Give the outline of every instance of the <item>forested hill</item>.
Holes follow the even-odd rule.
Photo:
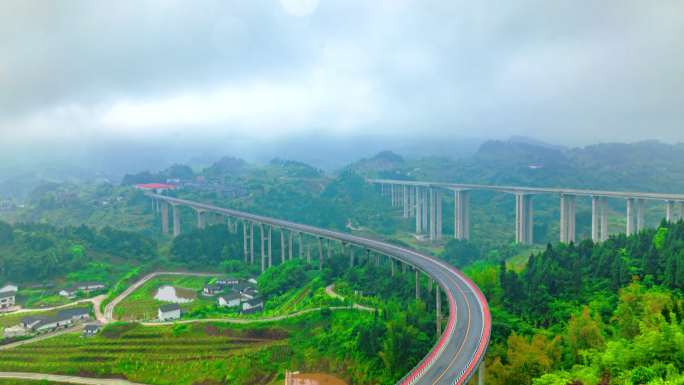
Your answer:
[[[602,144],[570,149],[526,141],[486,141],[473,156],[460,159],[432,158],[397,161],[380,161],[392,158],[385,153],[373,158],[355,163],[350,167],[380,177],[394,177],[404,179],[421,179],[470,183],[497,184],[518,184],[536,186],[589,188],[645,191],[684,192],[684,144],[671,145],[654,141]]]
[[[71,273],[73,281],[79,281],[83,277],[73,276],[75,272],[83,272],[83,276],[91,280],[100,280],[109,283],[113,278],[109,276],[115,270],[120,270],[129,264],[136,265],[153,258],[157,255],[157,246],[155,242],[138,233],[118,230],[108,227],[97,230],[86,226],[72,227],[58,227],[42,224],[21,224],[11,225],[0,221],[0,282],[9,281],[20,283],[44,284],[49,280],[65,278]]]
[[[629,237],[620,234],[599,245],[588,241],[577,244],[549,246],[544,252],[531,256],[525,268],[519,273],[501,266],[498,271],[498,283],[483,285],[494,312],[494,341],[489,354],[490,384],[579,385],[613,384],[634,385],[684,384],[684,303],[681,298],[684,287],[684,221],[674,224],[663,223],[658,229],[647,230]],[[481,282],[485,274],[481,271],[475,274]]]

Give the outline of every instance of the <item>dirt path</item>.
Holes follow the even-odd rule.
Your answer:
[[[133,292],[150,280],[158,276],[167,275],[195,276],[204,277],[210,277],[220,275],[216,273],[202,273],[180,272],[152,272],[130,286],[105,306],[105,311],[103,317],[104,323],[107,323],[115,321],[113,316],[114,308],[122,301]]]
[[[333,298],[344,300],[344,297],[334,291],[335,284],[328,285],[325,289],[326,294]],[[375,308],[369,307],[355,303],[352,307],[356,309],[368,311],[375,311]]]
[[[93,378],[72,376],[51,374],[18,372],[0,372],[0,378],[5,379],[37,380],[40,381],[50,381],[64,383],[90,385],[146,385],[144,384],[131,382],[126,380],[120,379]]]
[[[57,310],[65,308],[84,303],[92,303],[95,305],[96,300],[99,307],[99,303],[107,296],[105,295],[100,295],[95,297],[83,299],[62,305],[52,307],[36,308],[25,308],[19,309],[15,311],[7,313],[2,313],[5,314],[10,315],[22,313],[37,312],[41,312]]]

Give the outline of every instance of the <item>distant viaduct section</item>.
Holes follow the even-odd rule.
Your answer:
[[[533,196],[540,194],[554,194],[560,196],[560,242],[576,242],[576,197],[586,197],[591,199],[592,214],[591,227],[591,238],[595,241],[602,241],[608,239],[608,220],[607,199],[621,199],[626,201],[626,234],[631,235],[645,227],[645,200],[652,200],[664,202],[664,218],[668,221],[674,221],[676,207],[679,211],[679,218],[684,219],[684,194],[673,194],[638,192],[621,192],[611,191],[486,185],[380,179],[369,179],[368,182],[379,186],[382,194],[388,196],[395,207],[403,207],[403,217],[408,218],[415,217],[416,234],[428,234],[430,240],[438,240],[442,238],[442,209],[443,193],[449,192],[454,194],[454,238],[459,239],[470,239],[470,213],[469,196],[472,191],[493,191],[514,195],[516,200],[515,223],[516,243],[533,244]]]
[[[341,245],[343,251],[349,255],[349,262],[352,267],[359,256],[377,264],[389,263],[392,276],[398,270],[403,273],[409,268],[415,272],[416,282],[416,297],[421,298],[421,290],[434,291],[436,300],[436,321],[437,341],[429,353],[416,367],[397,383],[401,385],[463,385],[479,370],[478,383],[484,385],[484,355],[489,343],[491,324],[491,317],[486,299],[477,286],[458,270],[442,261],[406,248],[371,239],[272,218],[157,194],[147,193],[153,201],[154,210],[161,214],[163,233],[169,233],[169,216],[173,219],[173,235],[178,236],[181,231],[180,209],[184,207],[194,210],[197,216],[197,227],[203,228],[207,221],[226,218],[229,231],[237,233],[241,224],[242,229],[244,260],[248,263],[255,263],[255,227],[259,229],[260,238],[261,270],[273,266],[271,239],[274,232],[280,234],[280,261],[302,258],[311,263],[314,257],[320,269],[331,256],[331,249],[336,245]],[[443,318],[441,307],[443,297],[448,302],[448,316]],[[427,275],[427,288],[422,287],[422,274]],[[355,257],[355,250],[362,252]]]

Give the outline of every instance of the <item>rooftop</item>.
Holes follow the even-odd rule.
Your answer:
[[[163,312],[169,312],[173,311],[180,310],[180,308],[179,304],[174,303],[170,304],[160,305],[159,310]]]

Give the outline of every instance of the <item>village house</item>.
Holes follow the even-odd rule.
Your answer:
[[[249,300],[242,303],[242,313],[245,314],[249,314],[258,312],[263,311],[263,300],[260,298],[256,298]]]
[[[15,292],[15,294],[18,290],[18,286],[10,283],[8,283],[1,287],[0,288],[0,293],[11,292]]]
[[[181,315],[181,309],[178,304],[172,303],[174,304],[169,304],[160,306],[158,310],[158,317],[159,321],[167,321],[180,319]]]
[[[90,312],[89,308],[84,307],[80,308],[65,309],[60,311],[54,316],[31,316],[22,318],[19,325],[26,330],[37,333],[49,332],[61,328],[66,328],[76,323],[90,318]]]
[[[86,294],[95,291],[104,289],[105,285],[101,283],[97,282],[86,282],[84,283],[80,283],[68,288],[66,288],[60,291],[59,294],[60,295],[67,298],[75,298],[78,292],[82,292]]]
[[[224,286],[219,284],[208,284],[210,285],[205,285],[203,289],[202,294],[206,296],[213,296],[223,291],[224,290]]]
[[[239,283],[239,279],[235,278],[227,277],[223,277],[221,278],[217,278],[216,280],[216,284],[226,286],[232,287],[236,287]]]
[[[102,326],[98,323],[92,323],[94,324],[89,324],[85,325],[83,332],[83,336],[86,337],[90,337],[94,336],[100,331],[101,327]]]
[[[223,307],[236,307],[240,306],[241,302],[241,298],[242,298],[240,293],[236,291],[232,291],[219,297],[218,298],[218,306]]]
[[[27,334],[27,330],[20,325],[13,325],[15,326],[8,327],[4,329],[3,334],[4,338],[13,338],[17,337],[26,336]]]
[[[9,291],[5,292],[0,292],[0,309],[7,309],[15,306],[16,296],[16,292],[14,291]]]

